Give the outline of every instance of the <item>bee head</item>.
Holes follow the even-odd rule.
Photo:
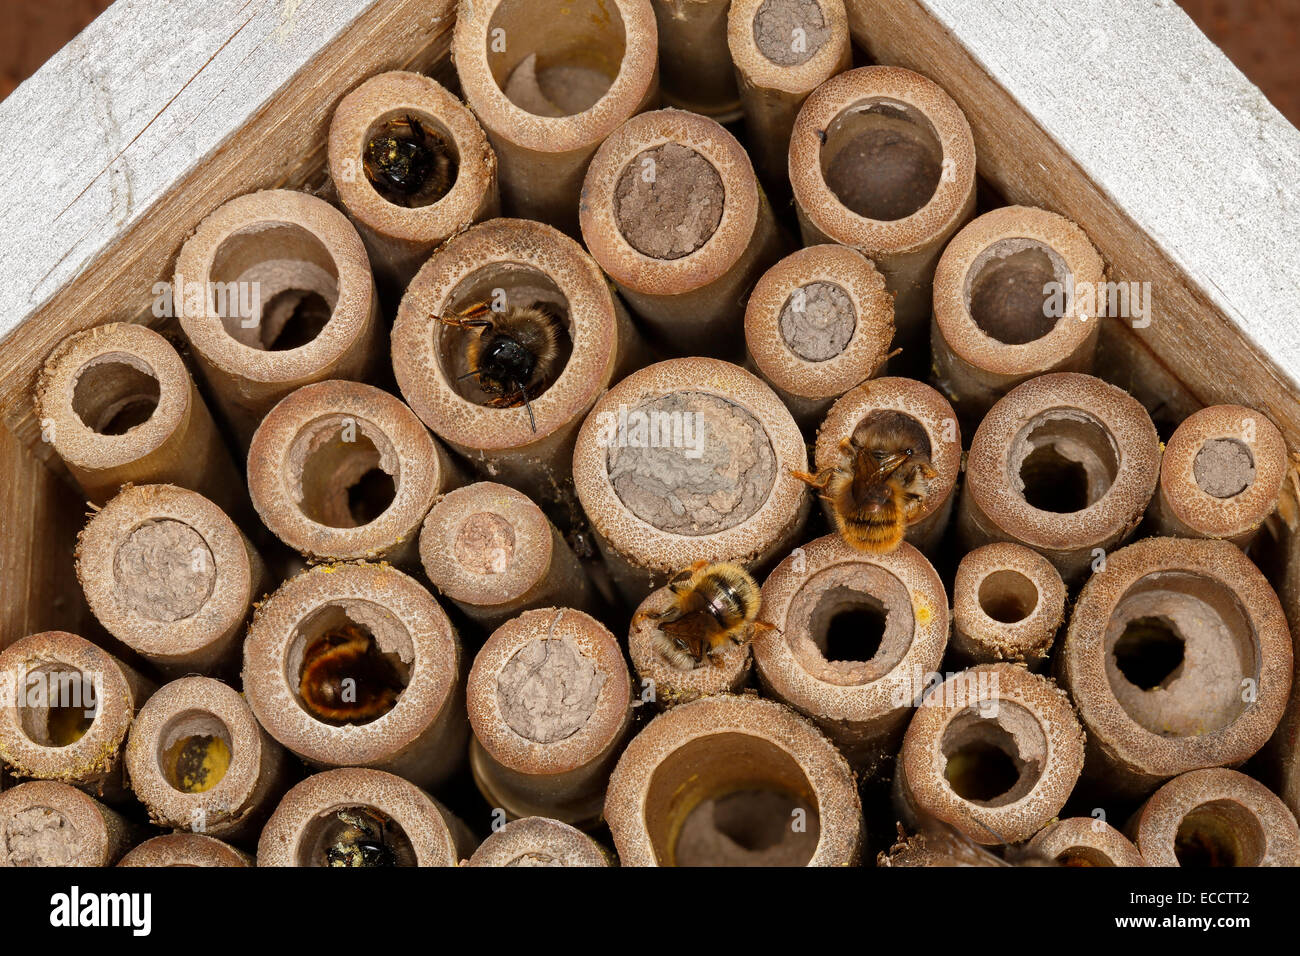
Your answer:
[[[483,348],[479,362],[480,381],[487,390],[505,391],[507,384],[526,385],[530,383],[536,369],[536,356],[513,337],[505,334],[496,334]]]

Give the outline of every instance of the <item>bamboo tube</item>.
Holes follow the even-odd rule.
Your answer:
[[[435,248],[473,223],[499,215],[496,158],[477,119],[451,92],[430,77],[406,71],[393,71],[370,77],[340,101],[331,122],[328,147],[329,174],[352,222],[365,243],[376,277],[388,286],[402,289]],[[386,137],[415,142],[430,159],[430,169],[422,175],[418,167],[410,185],[422,186],[409,194],[389,189],[383,174],[374,182],[365,164],[372,143]],[[420,125],[417,131],[408,126],[410,119]]]
[[[427,576],[437,590],[490,632],[523,611],[540,606],[563,606],[588,611],[595,609],[595,594],[584,569],[562,536],[537,505],[518,491],[492,482],[478,482],[450,492],[434,506],[425,520],[420,537],[420,557]]]
[[[306,385],[279,402],[259,426],[250,445],[248,463],[249,487],[253,503],[264,524],[282,540],[310,560],[386,559],[394,563],[415,563],[418,529],[439,494],[457,480],[451,460],[408,407],[392,395],[370,385],[340,380]]]
[[[821,85],[807,98],[796,119],[790,141],[789,171],[804,243],[836,242],[855,247],[874,262],[895,294],[896,342],[903,347],[905,360],[915,365],[925,351],[931,305],[931,283],[942,248],[974,210],[976,160],[972,133],[963,113],[947,93],[925,77],[897,66],[869,66],[841,73]]]
[[[311,195],[287,190],[268,190],[234,198],[208,216],[179,252],[173,283],[173,302],[203,376],[224,418],[245,446],[260,420],[280,399],[303,385],[329,379],[368,379],[379,366],[383,343],[378,300],[364,245],[348,218],[328,203]]]
[[[847,246],[819,245],[796,251],[765,272],[748,299],[744,322],[748,362],[779,395],[805,430],[822,420],[834,400],[884,368],[894,334],[892,298],[871,262]]]
[[[66,866],[93,867],[112,866],[131,844],[135,829],[115,812],[75,787],[51,781],[34,781],[0,792],[0,867],[62,867]]]
[[[960,561],[953,586],[953,623],[952,650],[965,662],[976,664],[1007,660],[1037,669],[1044,663],[1065,617],[1066,588],[1056,568],[1040,554],[1020,545],[1005,542],[987,545],[967,553]]]
[[[574,484],[610,573],[626,599],[637,603],[674,573],[698,560],[731,561],[758,568],[794,546],[810,507],[805,485],[789,473],[806,469],[806,451],[796,423],[774,393],[755,376],[734,365],[708,358],[683,358],[652,365],[625,378],[602,397],[584,423],[574,451]]]
[[[729,865],[850,866],[857,864],[864,838],[862,809],[853,774],[842,756],[813,725],[780,704],[750,696],[715,695],[675,707],[657,716],[629,743],[612,775],[604,812],[621,862],[625,866]],[[758,843],[766,849],[746,849]]]
[[[1057,567],[1068,586],[1078,583],[1108,550],[1117,547],[1134,532],[1155,488],[1160,451],[1157,433],[1145,409],[1128,393],[1091,376],[1074,373],[1050,373],[1021,384],[996,403],[975,432],[966,462],[966,479],[959,509],[958,528],[966,549],[998,540],[1018,542],[1039,551]]]
[[[733,136],[711,119],[678,110],[660,110],[636,116],[617,129],[599,148],[583,182],[580,215],[582,237],[595,260],[613,280],[632,309],[665,348],[676,353],[737,358],[745,295],[761,274],[781,256],[785,243],[744,149]]]
[[[460,0],[451,50],[465,98],[488,134],[498,159],[502,199],[506,214],[551,223],[576,235],[578,197],[586,167],[599,144],[627,118],[656,104],[659,97],[657,48],[658,33],[649,0],[574,0],[564,8],[571,15],[559,16],[551,5],[501,0]]]
[[[1028,849],[1046,859],[1065,866],[1080,867],[1142,867],[1146,865],[1136,846],[1117,830],[1102,820],[1089,817],[1074,817],[1056,821],[1048,825],[1030,840]]]
[[[796,116],[807,97],[820,85],[851,66],[852,54],[844,0],[732,0],[728,14],[727,40],[736,75],[751,154],[757,171],[770,188],[788,189],[788,159],[790,139]]]
[[[660,80],[664,101],[670,106],[707,116],[719,122],[731,122],[740,118],[741,112],[737,83],[727,42],[728,0],[652,0],[658,31]]]
[[[244,697],[231,687],[210,677],[185,677],[163,686],[146,701],[132,725],[125,749],[125,760],[132,790],[149,811],[151,820],[160,825],[241,842],[254,839],[288,785],[291,770],[282,748],[260,727]]]
[[[604,625],[584,613],[568,609],[545,608],[526,611],[494,632],[476,657],[468,679],[467,706],[474,737],[471,746],[471,765],[477,785],[489,803],[513,818],[542,815],[581,827],[599,820],[606,782],[630,722],[631,683],[619,644]]]
[[[1089,736],[1088,776],[1111,792],[1135,795],[1148,793],[1167,778],[1199,768],[1240,764],[1261,748],[1278,725],[1291,688],[1293,657],[1290,634],[1280,603],[1266,579],[1236,546],[1221,541],[1150,537],[1107,556],[1104,573],[1095,574],[1081,590],[1058,661],[1062,680],[1071,692]]]
[[[575,828],[557,820],[541,817],[526,817],[506,824],[487,838],[467,861],[469,867],[528,867],[553,866],[576,867],[607,867],[612,865],[611,854],[593,839]]]
[[[434,787],[462,765],[467,730],[462,703],[461,648],[451,624],[434,599],[414,580],[386,565],[351,564],[316,567],[286,582],[258,608],[244,646],[243,689],[256,718],[279,743],[315,767],[355,766],[376,768],[398,774],[421,786]],[[353,680],[351,701],[343,691],[330,691],[335,684],[347,690],[346,680]]]
[[[262,558],[232,520],[212,502],[197,493],[167,485],[140,485],[126,488],[93,516],[79,535],[76,556],[77,575],[93,614],[109,632],[171,677],[193,672],[222,673],[236,670],[242,636],[253,602],[273,585]]]
[[[1227,866],[1244,867],[1300,865],[1300,828],[1291,812],[1271,791],[1250,777],[1231,770],[1216,768],[1187,772],[1166,783],[1149,798],[1130,823],[1130,830],[1141,854],[1148,866]]]
[[[370,769],[346,768],[314,774],[293,787],[284,797],[263,830],[258,844],[257,865],[283,867],[392,865],[454,867],[473,850],[476,842],[463,822],[413,783],[392,774]],[[382,862],[362,862],[360,848],[362,842],[382,846]],[[367,833],[356,828],[358,820],[374,830]]]
[[[192,833],[173,833],[155,837],[145,841],[126,854],[117,865],[123,867],[249,867],[255,865],[251,856],[213,837]]]
[[[50,441],[88,498],[95,504],[104,504],[126,483],[166,482],[202,492],[236,515],[248,511],[247,499],[234,462],[219,436],[211,416],[177,351],[161,335],[141,325],[114,323],[68,336],[47,359],[35,392],[44,437]]]
[[[981,665],[954,675],[926,695],[907,729],[894,780],[895,804],[904,821],[914,825],[920,818],[933,817],[986,846],[1026,841],[1057,815],[1071,793],[1084,764],[1084,735],[1067,696],[1050,680],[1010,663]]]

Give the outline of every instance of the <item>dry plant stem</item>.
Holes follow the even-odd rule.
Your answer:
[[[337,380],[305,386],[281,401],[265,418],[253,437],[248,456],[249,487],[254,506],[265,525],[280,539],[312,561],[327,560],[385,559],[398,564],[415,563],[419,527],[439,494],[458,480],[450,459],[411,410],[393,395],[363,383]]]
[[[964,423],[972,428],[1001,396],[1029,378],[1048,372],[1093,372],[1100,320],[1094,295],[1103,291],[1104,263],[1082,230],[1067,219],[1046,210],[1019,205],[995,209],[967,224],[945,247],[934,274],[931,343],[935,386],[951,398]]]
[[[671,108],[642,114],[631,119],[610,136],[595,155],[583,184],[580,215],[583,240],[600,267],[612,278],[634,312],[668,350],[684,354],[737,358],[745,295],[760,275],[784,252],[785,244],[743,146],[714,120]]]
[[[193,831],[240,842],[254,839],[289,783],[291,770],[282,747],[258,724],[245,698],[230,686],[208,677],[185,677],[163,686],[146,701],[132,726],[124,754],[131,788],[148,810],[153,823],[172,829]]]
[[[504,810],[509,817],[545,816],[582,827],[599,820],[606,783],[630,721],[631,682],[619,643],[601,623],[584,613],[570,609],[544,608],[524,612],[495,631],[476,657],[469,678],[466,701],[474,738],[471,744],[471,764],[478,787],[492,806]]]
[[[836,242],[855,247],[877,265],[894,294],[898,342],[908,353],[924,353],[931,305],[931,281],[944,244],[973,213],[975,193],[975,148],[969,125],[957,104],[939,87],[923,76],[895,66],[870,66],[841,73],[821,85],[807,98],[796,119],[790,141],[789,171],[804,243]],[[865,212],[855,211],[841,196]]]
[[[851,866],[857,864],[864,838],[862,810],[854,777],[845,759],[815,726],[779,703],[750,696],[714,695],[660,713],[628,744],[612,776],[604,810],[622,866],[670,866],[692,864]],[[751,827],[778,841],[764,854],[742,849],[718,823],[718,811],[729,801],[742,829]],[[714,817],[698,818],[711,807]]]
[[[128,730],[139,706],[155,688],[151,682],[87,640],[68,632],[48,631],[22,638],[0,653],[0,687],[5,695],[0,702],[0,757],[19,776],[70,783],[113,803],[124,798],[121,755]]]
[[[409,781],[389,773],[371,769],[345,768],[314,774],[293,787],[282,800],[260,835],[257,852],[257,866],[325,866],[330,839],[330,817],[339,809],[362,808],[385,816],[400,832],[387,835],[390,850],[398,865],[452,867],[472,852],[476,842],[465,824],[434,798]]]
[[[255,865],[253,857],[213,837],[192,833],[171,833],[149,839],[137,846],[125,855],[117,865],[127,867],[249,867]]]
[[[895,753],[915,703],[926,686],[926,675],[938,670],[947,641],[949,618],[946,594],[937,573],[921,553],[906,542],[890,553],[872,554],[856,550],[835,534],[806,543],[778,565],[763,583],[761,618],[774,626],[755,635],[753,650],[758,677],[768,694],[798,710],[821,728],[865,779],[875,774],[887,757]],[[868,617],[877,625],[878,634],[867,633]]]
[[[1003,542],[984,546],[967,553],[959,563],[953,587],[953,650],[965,662],[975,664],[1007,660],[1037,669],[1046,659],[1058,631],[1065,619],[1066,588],[1056,568],[1037,552],[1020,545]]]
[[[173,281],[173,302],[202,373],[226,421],[245,446],[264,415],[281,399],[303,385],[330,379],[366,380],[379,367],[383,342],[378,300],[364,244],[347,217],[324,200],[291,190],[268,190],[234,198],[206,217],[180,251]]]
[[[628,601],[637,603],[674,573],[698,560],[733,561],[754,569],[789,551],[799,537],[811,503],[805,486],[789,472],[807,470],[806,450],[797,425],[777,396],[754,375],[729,363],[707,358],[680,358],[652,365],[627,377],[603,396],[582,425],[573,458],[575,488],[612,577]]]
[[[577,0],[567,8],[571,16],[559,16],[549,5],[498,0],[461,0],[454,29],[453,56],[466,100],[485,129],[497,156],[502,202],[508,215],[554,223],[571,234],[576,234],[578,198],[584,173],[597,147],[626,119],[658,103],[658,32],[649,0]],[[541,83],[549,71],[552,83]]]
[[[371,77],[341,100],[330,123],[328,167],[340,199],[366,245],[377,278],[388,286],[402,289],[435,248],[475,222],[499,215],[496,158],[475,116],[456,97],[434,79],[413,72],[394,71]],[[404,121],[409,117],[422,125],[427,138],[438,137],[448,144],[457,167],[449,190],[434,202],[410,207],[392,202],[377,191],[365,171],[363,161],[369,143],[390,120]]]
[[[728,0],[652,0],[658,31],[660,79],[664,101],[670,106],[704,115],[721,122],[737,120],[741,113],[736,81],[727,44]]]
[[[466,864],[471,867],[534,867],[553,866],[576,867],[607,867],[613,865],[612,855],[593,839],[574,827],[556,820],[543,817],[526,817],[506,824],[486,838]]]
[[[1229,769],[1215,768],[1187,772],[1165,784],[1151,796],[1129,823],[1129,830],[1147,866],[1300,866],[1300,828],[1290,810],[1278,797],[1253,778]]]
[[[1290,466],[1286,444],[1276,426],[1262,413],[1242,406],[1224,405],[1201,409],[1185,419],[1173,433],[1164,451],[1157,494],[1149,515],[1156,533],[1186,537],[1223,538],[1245,549],[1254,539],[1261,525],[1276,509]]]
[[[0,793],[0,867],[36,866],[53,867],[71,866],[98,867],[113,865],[133,842],[135,828],[115,812],[84,792],[66,784],[47,781],[32,781]]]
[[[728,642],[716,652],[715,657],[690,668],[680,668],[663,656],[654,644],[661,631],[650,615],[666,612],[674,604],[674,595],[666,586],[654,591],[642,601],[632,619],[628,639],[628,651],[638,679],[634,694],[644,702],[652,702],[662,709],[714,694],[739,692],[747,682],[752,667],[752,659],[749,641],[753,634],[752,628],[744,634],[745,644]]]
[[[1142,867],[1146,865],[1136,846],[1120,832],[1102,820],[1089,817],[1073,817],[1051,823],[1037,834],[1028,844],[1028,849],[1047,859],[1066,866],[1117,867]]]
[[[460,645],[448,618],[430,594],[409,577],[386,565],[347,564],[316,567],[286,582],[258,608],[244,646],[243,689],[256,718],[276,740],[315,767],[355,766],[376,768],[401,775],[422,786],[434,787],[460,766],[468,733],[463,707],[462,661]],[[377,650],[397,666],[403,685],[391,710],[368,722],[331,724],[316,718],[299,693],[304,654],[312,643],[348,627],[369,633]],[[368,689],[358,682],[357,699]]]
[[[585,570],[562,536],[537,505],[520,492],[495,482],[478,482],[453,491],[443,497],[428,514],[420,534],[420,558],[426,574],[437,590],[490,632],[524,610],[541,606],[562,606],[590,612],[595,609],[596,596]]]
[[[1077,373],[1048,373],[1021,384],[996,403],[977,429],[967,457],[966,474],[957,523],[965,549],[996,541],[1012,541],[1029,546],[1051,560],[1069,586],[1077,584],[1110,549],[1120,546],[1138,526],[1155,487],[1160,453],[1158,435],[1145,409],[1126,392],[1093,377]]]
[[[807,97],[822,83],[851,66],[852,56],[844,0],[733,0],[729,6],[727,40],[736,75],[754,165],[768,186],[788,188],[789,143],[796,116]],[[782,6],[797,11],[789,20],[782,19],[777,9]]]
[[[241,479],[204,402],[175,348],[157,333],[141,325],[114,323],[86,330],[64,339],[46,361],[35,391],[44,437],[51,442],[90,501],[103,505],[126,483],[167,482],[202,492],[233,513],[242,515],[249,510]]]
[[[978,844],[995,845],[1027,840],[1056,816],[1074,788],[1084,764],[1084,736],[1067,695],[1051,681],[1014,664],[1000,663],[983,665],[958,673],[928,692],[907,729],[894,780],[895,802],[904,822],[913,825],[925,815],[956,828]]]
[[[1237,547],[1222,541],[1150,537],[1109,555],[1104,573],[1095,574],[1080,593],[1058,661],[1061,677],[1072,695],[1089,736],[1088,776],[1114,793],[1144,795],[1169,777],[1199,768],[1239,765],[1262,747],[1279,723],[1291,689],[1293,658],[1291,638],[1280,602],[1265,578]]]
[[[77,538],[77,574],[91,610],[107,630],[166,674],[233,672],[237,667],[243,631],[254,601],[273,585],[262,558],[232,520],[216,505],[198,493],[167,485],[137,485],[125,489],[94,515]]]
[[[748,362],[772,386],[805,430],[819,423],[835,399],[880,371],[888,358],[894,334],[892,296],[886,291],[884,280],[869,260],[848,247],[824,244],[799,250],[776,264],[761,277],[747,301],[744,323]]]

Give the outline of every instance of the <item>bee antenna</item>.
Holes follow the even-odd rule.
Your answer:
[[[525,386],[520,383],[520,391],[524,398],[524,403],[529,417],[531,430],[536,433],[535,417],[531,405]]]
[[[480,370],[475,369],[461,375],[456,378],[456,381],[461,381],[467,378],[479,376],[481,374]]]

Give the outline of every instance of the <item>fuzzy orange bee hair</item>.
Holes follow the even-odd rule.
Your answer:
[[[656,623],[657,630],[653,638],[653,646],[672,665],[680,669],[692,669],[703,664],[706,658],[716,665],[720,663],[716,655],[728,642],[744,645],[755,628],[764,629],[772,626],[757,619],[761,606],[761,592],[756,582],[742,567],[734,564],[699,561],[674,576],[667,584],[673,598],[671,605],[662,612],[642,612],[641,616]]]

